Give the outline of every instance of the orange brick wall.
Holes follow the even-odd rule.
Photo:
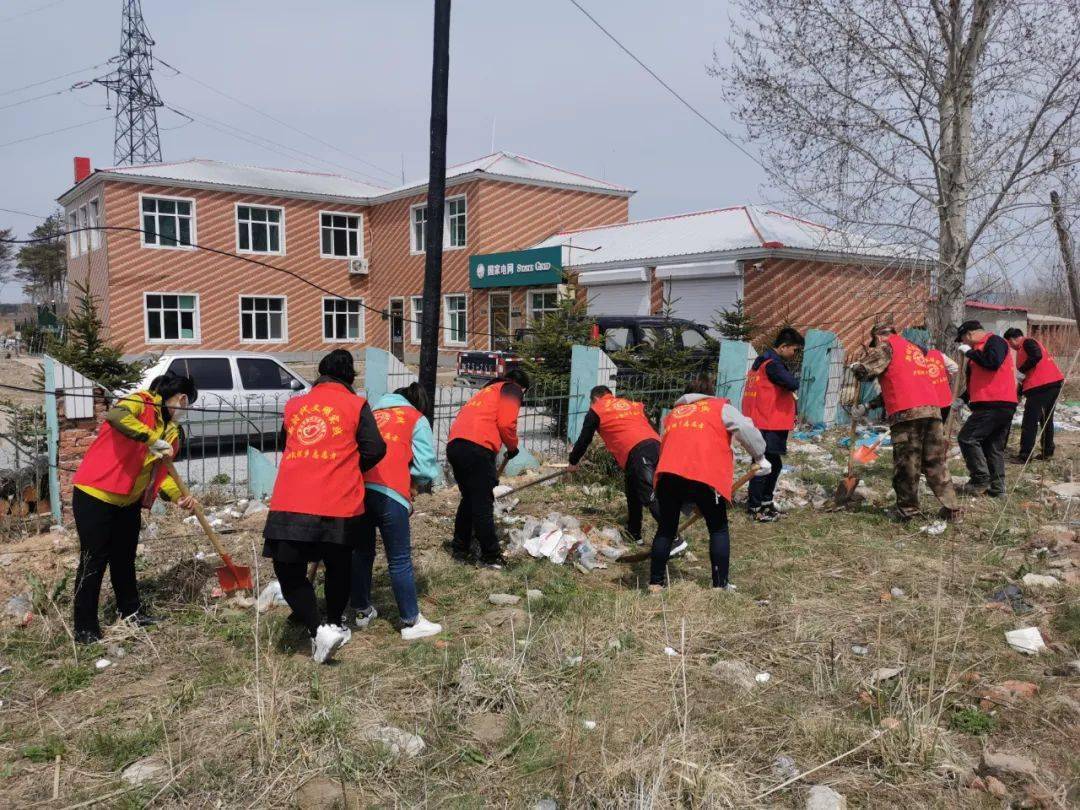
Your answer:
[[[769,336],[782,325],[792,324],[803,333],[810,327],[835,332],[849,353],[868,340],[871,326],[881,313],[891,314],[898,328],[925,325],[929,292],[929,272],[908,269],[851,265],[783,259],[768,259],[757,269],[750,262],[744,263],[744,299],[747,310],[761,331]]]
[[[188,198],[195,200],[195,237],[198,244],[232,253],[236,248],[235,205],[240,202],[284,207],[285,255],[253,254],[249,257],[295,274],[300,278],[227,256],[219,256],[200,250],[143,248],[139,233],[107,232],[91,273],[84,257],[68,261],[73,279],[90,276],[106,317],[110,337],[129,354],[164,351],[168,346],[145,342],[143,294],[149,292],[199,294],[201,342],[175,345],[181,348],[263,351],[272,353],[324,351],[336,346],[389,348],[389,323],[376,312],[365,311],[365,342],[353,345],[322,340],[322,292],[304,280],[343,296],[362,298],[368,306],[385,310],[391,297],[403,297],[406,319],[411,318],[409,297],[422,294],[425,255],[410,252],[410,206],[426,201],[425,193],[372,206],[343,205],[293,199],[110,181],[103,186],[103,208],[106,224],[140,227],[139,194]],[[472,332],[488,332],[487,291],[470,292],[468,285],[469,254],[525,248],[560,230],[628,221],[627,197],[482,180],[450,187],[446,196],[467,195],[468,243],[465,248],[444,250],[442,293],[466,293],[469,297],[469,321]],[[364,217],[364,254],[371,264],[368,276],[349,275],[346,260],[319,257],[319,211],[358,213]],[[287,341],[283,343],[245,343],[240,340],[239,299],[241,295],[286,295]],[[512,325],[524,324],[525,291],[514,289],[511,309],[522,314]],[[470,348],[488,348],[487,334],[470,335]],[[405,323],[405,351],[414,354],[419,348],[410,342],[410,323]]]

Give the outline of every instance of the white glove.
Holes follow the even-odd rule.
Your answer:
[[[156,439],[150,446],[150,451],[156,458],[171,458],[173,455],[173,448],[170,443],[162,439]]]
[[[962,343],[957,346],[962,355],[966,355],[973,348],[967,344]]]
[[[857,419],[863,418],[867,414],[868,410],[866,404],[857,404],[851,407],[850,412],[852,418]]]
[[[755,473],[755,477],[761,477],[769,475],[772,470],[772,465],[766,458],[762,457],[753,461],[753,464],[758,465],[759,469]]]

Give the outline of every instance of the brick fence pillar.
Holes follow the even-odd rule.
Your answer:
[[[103,389],[94,388],[94,412],[92,417],[77,419],[69,419],[64,412],[64,399],[62,395],[57,396],[58,423],[59,427],[57,471],[59,483],[63,520],[66,524],[72,519],[71,508],[71,500],[74,474],[96,436],[107,409],[106,393]]]

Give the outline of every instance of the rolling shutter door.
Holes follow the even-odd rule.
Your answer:
[[[717,317],[718,311],[732,307],[742,293],[742,279],[735,262],[718,262],[709,264],[660,266],[656,270],[656,277],[661,280],[665,299],[670,303],[673,316],[690,320],[709,327]]]
[[[599,315],[650,315],[650,287],[647,274],[644,268],[630,268],[617,270],[584,272],[580,275],[578,282],[585,290],[587,301],[587,313]]]

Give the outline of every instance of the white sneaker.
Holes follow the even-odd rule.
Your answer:
[[[669,554],[669,559],[676,557],[684,553],[688,548],[688,543],[684,540],[677,540],[677,542],[671,550]]]
[[[319,626],[315,637],[311,640],[312,646],[312,659],[318,663],[326,663],[331,660],[335,652],[346,640],[345,633],[337,626],[326,624]]]
[[[354,621],[354,626],[358,629],[365,629],[378,615],[377,609],[373,606],[370,606],[366,609],[357,611]]]
[[[402,628],[401,633],[402,638],[408,641],[415,640],[436,635],[442,631],[442,625],[430,622],[421,613],[412,625]]]
[[[344,639],[338,647],[342,647],[346,645],[351,639],[352,634],[350,629],[343,623],[338,625],[333,625],[336,629],[340,631],[344,635]]]
[[[735,592],[738,590],[736,585],[731,583],[727,583],[721,590],[729,592]]]

